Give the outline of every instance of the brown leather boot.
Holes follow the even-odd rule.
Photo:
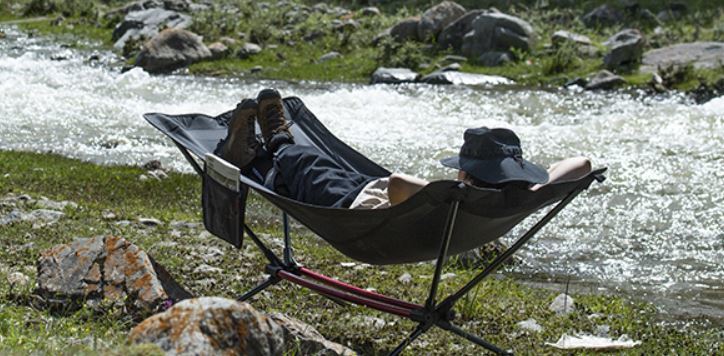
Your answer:
[[[237,106],[232,115],[229,121],[227,139],[222,148],[222,158],[240,168],[242,168],[250,163],[255,157],[259,143],[256,138],[255,133],[255,121],[258,110],[258,105],[255,99],[243,99]]]
[[[260,127],[265,146],[268,152],[273,153],[283,144],[294,144],[293,136],[289,129],[290,123],[285,117],[283,104],[280,93],[275,89],[264,89],[258,94],[257,99],[259,108],[257,117]]]

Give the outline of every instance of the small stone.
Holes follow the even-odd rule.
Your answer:
[[[155,170],[147,172],[148,175],[153,178],[160,181],[161,180],[168,178],[168,176],[166,172],[160,169],[156,170]]]
[[[196,268],[194,269],[193,273],[198,274],[216,274],[221,273],[224,271],[222,269],[205,264],[201,264]]]
[[[457,276],[455,273],[445,273],[440,276],[440,281],[453,278]]]
[[[622,85],[626,83],[625,79],[606,70],[602,70],[598,72],[592,77],[589,79],[588,83],[585,87],[586,90],[606,90],[613,89]]]
[[[148,180],[150,178],[144,174],[140,174],[142,175],[139,175],[138,179],[143,182]]]
[[[399,280],[397,281],[404,284],[408,284],[412,281],[412,277],[410,273],[405,272],[405,273],[400,276],[397,280]]]
[[[333,30],[340,32],[352,32],[358,29],[360,26],[358,22],[354,20],[350,19],[334,24],[333,27],[332,25]]]
[[[575,300],[567,294],[562,293],[557,296],[552,302],[549,306],[549,309],[559,315],[565,315],[574,311],[575,311]]]
[[[360,10],[360,15],[368,17],[379,16],[381,13],[379,9],[376,7],[373,6],[369,7],[365,7],[361,9]]]
[[[208,48],[211,53],[211,58],[214,59],[219,59],[223,58],[228,54],[229,50],[229,48],[224,43],[220,42],[214,42],[208,46]]]
[[[354,267],[358,264],[354,262],[343,262],[339,264],[343,267],[348,268]]]
[[[251,68],[250,69],[250,73],[254,74],[255,73],[259,73],[263,71],[263,67],[259,65],[258,65]]]
[[[323,63],[328,61],[334,59],[338,58],[342,56],[339,52],[332,51],[323,55],[318,58],[318,62]]]
[[[246,59],[261,52],[263,48],[257,44],[248,42],[243,45],[244,46],[238,50],[237,56],[241,59]]]
[[[444,72],[451,71],[460,71],[460,70],[462,66],[458,63],[452,63],[440,69],[440,71]]]
[[[609,337],[610,327],[609,325],[602,324],[604,325],[599,325],[597,326],[595,331],[594,332],[595,335],[601,337]]]
[[[0,31],[0,39],[3,39],[7,37],[8,36],[4,33],[6,32]]]
[[[68,207],[75,210],[78,206],[75,202],[69,201],[52,201],[45,197],[41,197],[41,200],[36,201],[36,205],[41,208],[61,211]]]
[[[539,332],[543,331],[543,327],[541,325],[540,326],[536,320],[531,318],[517,323],[517,326],[522,329],[528,331],[535,332]]]
[[[7,278],[8,283],[12,286],[20,287],[24,287],[28,285],[30,281],[30,277],[22,273],[18,272],[13,272],[8,275]]]
[[[379,67],[373,74],[370,83],[372,84],[376,84],[380,83],[385,84],[394,84],[414,82],[419,76],[419,74],[409,69],[405,68],[391,68]]]
[[[143,164],[142,168],[148,171],[158,170],[163,168],[162,165],[161,161],[157,160],[152,160]]]
[[[153,218],[139,218],[138,220],[139,224],[140,224],[147,227],[154,227],[159,226],[163,224],[160,220]]]

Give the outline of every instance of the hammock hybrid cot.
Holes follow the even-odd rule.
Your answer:
[[[245,233],[253,241],[269,262],[266,268],[269,278],[239,298],[242,302],[284,279],[339,302],[350,302],[409,319],[419,324],[390,354],[397,355],[414,340],[433,327],[444,329],[498,354],[506,351],[454,325],[454,304],[508,259],[580,193],[595,181],[603,182],[605,168],[596,170],[577,180],[547,185],[536,191],[511,186],[503,189],[478,188],[457,181],[445,180],[432,182],[407,200],[390,208],[365,210],[316,206],[293,200],[268,189],[250,177],[257,173],[252,170],[243,172],[212,153],[227,133],[227,124],[233,112],[229,111],[216,117],[201,114],[169,115],[154,113],[143,115],[147,121],[166,135],[176,144],[203,181],[202,203],[205,227],[213,234],[240,248]],[[425,304],[404,301],[341,282],[298,264],[294,259],[288,216],[293,217],[346,256],[361,262],[376,265],[411,263],[436,259],[435,270]],[[284,98],[284,108],[287,116],[294,124],[291,128],[296,143],[313,146],[346,169],[375,177],[386,177],[391,173],[367,158],[331,134],[297,97]],[[474,249],[499,238],[531,214],[555,202],[554,207],[506,250],[456,292],[444,298],[438,298],[437,291],[445,261],[449,256]],[[282,256],[275,254],[244,222],[245,202],[250,188],[281,209],[284,244]]]

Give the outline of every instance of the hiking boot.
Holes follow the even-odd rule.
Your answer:
[[[242,168],[247,165],[255,158],[257,149],[259,145],[255,135],[255,120],[258,110],[258,105],[255,99],[243,99],[237,106],[233,113],[228,125],[228,130],[227,139],[222,148],[221,157],[239,168]]]
[[[283,104],[280,93],[275,89],[264,89],[257,95],[258,109],[258,113],[257,117],[266,149],[269,153],[274,153],[282,144],[294,144],[293,137],[289,129],[290,123],[285,117]]]

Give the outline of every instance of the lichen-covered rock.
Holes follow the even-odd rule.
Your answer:
[[[160,8],[150,8],[143,10],[130,12],[125,16],[124,20],[116,25],[112,34],[112,38],[114,42],[114,49],[122,50],[128,40],[139,40],[144,38],[148,39],[153,37],[165,28],[174,28],[183,29],[188,27],[192,24],[192,20],[190,16],[173,11]]]
[[[327,340],[313,327],[300,321],[280,313],[276,313],[269,316],[283,329],[285,345],[285,349],[289,352],[293,353],[298,352],[303,355],[333,356],[346,355],[357,355],[354,351],[342,345]]]
[[[203,43],[201,37],[189,31],[178,29],[167,29],[154,36],[151,40],[145,43],[136,60],[136,65],[151,73],[157,73],[168,72],[211,57],[212,55],[210,51]]]
[[[532,26],[527,22],[517,17],[501,13],[485,13],[480,15],[473,21],[472,26],[473,30],[467,33],[463,38],[462,53],[470,58],[478,58],[488,52],[508,52],[514,48],[523,51],[530,51],[534,44],[535,40],[535,33]]]
[[[487,12],[487,10],[474,10],[465,14],[454,21],[444,28],[438,37],[437,43],[440,48],[444,49],[451,48],[457,52],[461,49],[463,42],[463,37],[472,30],[472,22],[480,15]]]
[[[604,44],[611,49],[604,58],[604,63],[605,67],[612,70],[633,65],[641,61],[644,47],[646,42],[641,32],[635,29],[626,29],[619,32],[607,40]]]
[[[90,306],[94,306],[104,301],[126,306],[133,315],[142,316],[157,310],[166,303],[191,297],[191,295],[175,282],[162,266],[158,265],[141,249],[120,237],[109,236],[78,239],[69,244],[57,245],[48,250],[42,252],[37,265],[38,273],[36,294],[46,301],[49,307],[54,308],[60,307],[71,309],[79,307],[84,303]]]
[[[425,41],[431,39],[436,39],[438,34],[447,26],[465,14],[466,10],[464,7],[452,1],[444,1],[426,10],[421,17],[417,29],[419,39]]]
[[[278,324],[246,303],[215,297],[204,297],[182,301],[166,311],[148,318],[131,330],[129,340],[133,343],[152,343],[157,345],[169,355],[285,355],[284,331]]]
[[[393,26],[389,30],[389,34],[395,41],[400,42],[412,41],[419,40],[418,31],[418,26],[420,21],[420,17],[411,17],[403,20]]]

